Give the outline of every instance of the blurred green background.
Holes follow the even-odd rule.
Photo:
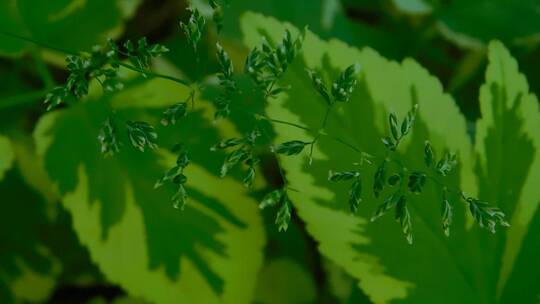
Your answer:
[[[167,83],[134,79],[120,94],[103,96],[94,91],[89,98],[96,101],[62,114],[47,114],[42,102],[47,92],[67,78],[62,50],[83,51],[112,38],[120,42],[145,36],[151,41],[166,45],[172,51],[156,64],[161,69],[201,83],[218,71],[214,43],[218,37],[240,69],[246,52],[239,18],[247,11],[262,13],[301,28],[305,26],[323,39],[338,39],[356,48],[369,47],[391,60],[414,59],[440,80],[445,92],[451,94],[467,120],[468,132],[474,134],[476,120],[480,117],[479,88],[484,81],[488,61],[487,44],[494,39],[502,41],[516,59],[534,94],[540,93],[540,2],[535,0],[231,0],[224,4],[224,29],[219,35],[213,29],[204,34],[197,61],[178,26],[189,18],[188,6],[195,6],[208,16],[212,10],[206,0],[181,1],[175,0],[3,0],[0,7],[0,303],[145,303],[149,301],[177,303],[249,302],[258,303],[372,303],[350,274],[318,252],[316,240],[306,231],[305,223],[295,215],[290,230],[279,234],[273,224],[275,214],[258,210],[255,203],[267,188],[280,183],[274,158],[265,157],[259,191],[237,198],[234,193],[225,195],[230,202],[218,203],[220,197],[206,193],[206,188],[245,192],[231,181],[225,183],[196,170],[191,174],[207,185],[193,191],[204,207],[186,210],[181,223],[168,203],[169,193],[151,191],[152,181],[164,171],[154,158],[128,152],[116,160],[101,160],[95,138],[111,104],[123,115],[157,121],[165,105],[183,98],[187,91]],[[185,134],[196,128],[203,139],[192,139],[198,153],[194,158],[201,168],[211,171],[219,167],[220,159],[214,159],[205,146],[232,132],[230,126],[212,127],[207,109],[202,108],[183,126],[163,132],[162,146],[171,147],[177,140],[177,134]],[[114,238],[120,232],[133,237],[136,247],[122,237]],[[249,207],[235,206],[234,200],[248,202]],[[14,36],[22,36],[37,42],[31,43]],[[183,270],[190,277],[181,280]],[[245,288],[247,294],[235,298]],[[110,257],[121,249],[122,255]],[[239,129],[246,128],[236,119]],[[540,272],[537,263],[530,266]]]

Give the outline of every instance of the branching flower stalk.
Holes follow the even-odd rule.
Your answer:
[[[456,155],[448,152],[438,161],[436,161],[432,146],[427,140],[424,150],[424,160],[430,172],[418,170],[411,171],[402,164],[398,158],[394,158],[393,153],[397,150],[399,143],[404,136],[411,132],[419,106],[415,105],[412,110],[408,112],[399,130],[395,128],[397,120],[395,114],[389,114],[389,124],[393,138],[384,137],[380,140],[388,150],[376,168],[374,176],[373,193],[375,197],[379,197],[382,192],[388,187],[396,189],[384,199],[371,218],[372,223],[391,210],[395,210],[395,218],[399,223],[408,242],[412,244],[413,240],[412,229],[412,217],[408,207],[411,195],[421,194],[427,181],[431,181],[441,189],[441,207],[442,227],[445,234],[449,237],[454,211],[448,197],[449,192],[458,195],[467,204],[471,214],[480,227],[485,228],[494,233],[497,225],[505,227],[509,226],[504,214],[499,208],[491,206],[487,203],[466,195],[462,190],[447,185],[439,180],[436,176],[444,177],[451,173],[458,163]],[[352,213],[356,213],[362,200],[362,173],[358,170],[337,172],[330,171],[328,177],[329,182],[351,182],[349,193],[349,208]],[[338,138],[327,134],[322,135],[341,143],[360,154],[360,164],[372,164],[373,156]],[[292,141],[282,145],[282,153],[286,155],[295,155],[300,153],[300,146],[306,146],[310,142],[302,144]],[[314,131],[306,127],[279,120],[263,117],[267,120],[307,131]],[[400,170],[396,172],[389,172],[390,164],[395,164]]]
[[[418,104],[414,106],[400,122],[394,113],[390,113],[388,119],[389,135],[380,139],[387,150],[381,160],[374,163],[374,157],[342,139],[325,131],[334,104],[349,102],[357,82],[358,64],[347,67],[328,87],[316,71],[306,70],[315,90],[326,103],[326,110],[319,128],[315,130],[293,123],[268,117],[262,113],[254,114],[257,121],[265,120],[273,124],[283,124],[315,134],[314,139],[309,141],[295,139],[271,147],[271,152],[285,156],[297,156],[309,146],[309,163],[313,163],[313,152],[316,144],[325,137],[340,143],[359,154],[359,165],[377,163],[372,187],[373,195],[378,198],[385,190],[393,189],[377,208],[371,219],[375,221],[391,210],[395,211],[395,216],[407,241],[413,243],[412,218],[409,208],[411,197],[422,193],[428,180],[441,189],[441,214],[443,231],[448,237],[453,219],[454,207],[449,199],[449,194],[457,195],[467,206],[478,225],[494,233],[497,225],[510,226],[501,210],[475,198],[468,196],[461,190],[441,182],[437,177],[444,177],[451,173],[457,164],[457,155],[447,152],[438,161],[433,148],[427,140],[423,151],[426,168],[410,170],[403,165],[395,154],[404,138],[411,133],[418,111]],[[96,80],[106,93],[122,89],[122,84],[118,77],[118,69],[122,67],[138,72],[144,77],[159,77],[190,87],[190,83],[184,80],[150,71],[150,60],[168,51],[165,47],[158,44],[149,45],[143,37],[135,44],[128,41],[121,47],[111,40],[105,48],[94,48],[91,53],[70,54],[67,58],[69,75],[65,84],[54,89],[46,98],[45,103],[49,110],[87,96],[90,81]],[[282,41],[274,47],[264,37],[260,47],[253,48],[246,58],[244,70],[261,91],[266,103],[286,91],[288,87],[278,86],[278,82],[301,50],[305,29],[294,41],[288,29]],[[224,150],[229,151],[221,168],[221,176],[227,175],[231,169],[241,164],[248,168],[242,182],[249,188],[255,179],[255,169],[260,160],[255,151],[260,135],[270,138],[260,126],[254,126],[253,130],[241,138],[225,139],[214,145],[213,150]],[[223,47],[217,42],[217,57],[220,68],[218,79],[223,92],[214,102],[216,109],[215,119],[227,117],[230,112],[231,94],[238,91],[232,62]],[[171,182],[178,190],[171,199],[175,208],[183,209],[187,199],[185,168],[189,163],[188,151],[183,145],[174,149],[180,151],[175,165],[156,182],[155,189]],[[287,230],[292,215],[292,206],[288,194],[290,187],[278,158],[278,166],[283,182],[283,186],[268,193],[259,204],[260,208],[274,207],[278,208],[275,222],[281,232]],[[349,182],[349,208],[352,213],[358,212],[362,202],[363,184],[361,168],[342,172],[329,171],[328,180],[336,183]],[[127,121],[125,125],[131,145],[142,152],[147,148],[154,149],[157,135],[153,127],[145,122]],[[122,144],[117,138],[118,130],[116,118],[112,114],[104,123],[98,138],[103,153],[108,156],[118,153]],[[181,23],[181,27],[195,53],[205,25],[205,18],[196,10],[191,10],[192,14],[187,24]],[[188,114],[188,103],[195,103],[195,89],[192,89],[187,99],[164,110],[161,124],[165,126],[174,125]],[[216,1],[210,1],[214,12],[213,18],[220,32],[223,18],[220,4]]]
[[[303,40],[305,35],[305,30],[294,41],[290,32],[286,31],[284,38],[275,48],[263,37],[261,49],[255,47],[249,53],[245,63],[244,72],[248,74],[256,85],[262,91],[265,101],[276,97],[281,93],[287,90],[287,87],[275,87],[278,81],[301,50]],[[261,160],[253,155],[256,138],[262,135],[270,142],[272,138],[265,132],[264,127],[255,126],[253,132],[243,139],[233,138],[225,140],[217,144],[213,149],[225,149],[238,146],[226,157],[221,170],[221,176],[225,176],[231,168],[239,163],[244,162],[248,169],[244,179],[244,186],[250,187],[255,176],[255,165]],[[278,159],[278,168],[283,183],[282,187],[267,194],[259,206],[262,209],[269,207],[278,207],[276,224],[281,232],[287,230],[291,216],[292,207],[287,192],[290,188],[284,172]],[[215,102],[217,110],[215,117],[222,118],[230,114],[230,94],[237,91],[233,76],[233,66],[227,54],[218,43],[217,48],[217,57],[221,68],[221,72],[218,77],[224,92]],[[305,143],[297,141],[283,146],[278,146],[271,149],[272,153],[286,153],[293,155],[295,149],[302,150]],[[258,117],[262,114],[254,114]]]

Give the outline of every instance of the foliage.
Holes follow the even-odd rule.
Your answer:
[[[422,174],[412,172],[406,184],[414,192],[422,189],[422,200],[412,197],[408,199],[394,192],[377,208],[373,203],[375,195],[366,197],[356,217],[346,216],[346,193],[338,183],[329,184],[324,181],[322,172],[347,167],[359,162],[354,150],[336,145],[334,141],[320,140],[315,148],[313,165],[309,166],[310,158],[283,158],[282,162],[287,169],[291,186],[304,190],[297,193],[291,192],[290,197],[300,217],[307,222],[307,229],[318,241],[321,252],[359,279],[361,288],[377,303],[397,299],[418,303],[428,302],[439,294],[446,294],[444,302],[467,301],[472,303],[505,301],[496,294],[512,293],[515,297],[517,285],[507,285],[505,275],[496,271],[503,264],[509,273],[514,273],[507,251],[511,250],[513,258],[521,255],[513,249],[514,242],[506,239],[518,225],[521,239],[528,230],[521,220],[514,218],[509,232],[500,234],[495,238],[470,228],[465,208],[457,206],[460,191],[451,195],[446,188],[441,199],[436,190],[438,184],[427,185]],[[308,33],[304,47],[313,51],[304,54],[303,60],[312,69],[321,69],[332,75],[352,61],[358,62],[363,68],[361,80],[352,98],[357,104],[342,104],[344,108],[329,115],[327,133],[340,135],[355,141],[362,148],[374,149],[381,134],[390,131],[389,148],[395,148],[391,141],[399,138],[397,118],[390,116],[389,123],[383,123],[385,108],[391,108],[405,112],[411,103],[418,103],[420,113],[410,139],[404,143],[406,150],[400,153],[401,163],[416,163],[419,168],[428,164],[444,179],[457,186],[462,185],[468,193],[478,192],[480,198],[498,202],[503,209],[517,203],[515,199],[480,190],[495,177],[488,178],[479,164],[493,163],[479,154],[474,166],[463,118],[452,103],[451,98],[443,93],[438,82],[410,59],[398,64],[387,61],[370,49],[359,51],[336,42],[327,43]],[[487,89],[494,82],[503,87],[512,87],[512,93],[498,94],[507,97],[499,100],[518,100],[523,96],[528,96],[528,103],[537,109],[527,111],[530,120],[513,116],[506,118],[533,124],[538,112],[535,97],[527,92],[523,77],[518,74],[515,63],[500,43],[493,43],[490,48],[491,63],[487,73],[487,83],[482,89],[483,113],[493,122],[492,110],[485,108],[499,102]],[[317,93],[306,89],[297,89],[267,107],[268,115],[277,116],[310,129],[318,126],[318,117],[325,112],[326,104],[314,102]],[[374,209],[376,218],[391,208],[396,208],[396,217],[409,240],[411,224],[418,242],[411,249],[405,249],[387,222],[367,225],[370,209]],[[284,27],[274,20],[248,14],[243,20],[247,46],[256,42],[256,32],[265,32],[276,38]],[[463,197],[472,216],[481,225],[491,229],[496,222],[506,226],[506,221],[500,221],[498,209],[486,208],[479,200]],[[313,136],[304,130],[285,125],[277,125],[278,141],[292,136],[306,138]],[[449,173],[455,159],[451,154],[444,154],[440,161],[435,163],[435,147],[445,145],[460,157],[459,175]],[[386,193],[384,167],[361,170],[374,173],[378,192]],[[448,233],[448,225],[452,222],[452,238],[441,240],[435,215],[442,213],[443,232]],[[344,171],[338,175],[333,170],[329,180],[352,179],[359,173]],[[284,81],[301,86],[300,73],[292,73]],[[506,129],[506,138],[518,138],[522,131],[519,127],[516,132]],[[522,187],[523,183],[518,181],[517,176],[527,176],[529,170],[521,170],[512,180]],[[477,147],[483,147],[484,130],[478,132]],[[531,300],[538,296],[529,291],[521,295]],[[516,147],[513,155],[533,150]],[[399,184],[404,178],[396,178],[388,184]],[[523,277],[514,280],[528,280],[529,275],[522,272]],[[395,259],[394,252],[400,252],[400,260]],[[452,124],[453,133],[444,132]],[[511,115],[505,110],[500,110],[501,115]],[[393,286],[391,292],[381,286]],[[506,167],[516,173],[514,165]],[[388,86],[399,89],[389,92]],[[426,136],[432,143],[426,146]],[[485,216],[491,217],[492,221],[486,222]],[[492,244],[486,248],[477,244]],[[495,174],[501,174],[502,166]],[[308,106],[312,111],[303,111]]]
[[[163,108],[171,104],[171,96],[188,94],[187,90],[166,80],[150,80],[135,84],[120,93],[43,116],[36,128],[35,138],[52,180],[58,184],[65,206],[72,216],[74,228],[84,245],[88,247],[92,258],[109,279],[120,284],[133,295],[158,302],[167,303],[181,299],[188,302],[202,301],[206,303],[244,303],[249,301],[255,278],[261,262],[264,239],[256,206],[242,189],[241,183],[231,179],[221,180],[209,173],[217,162],[209,160],[212,155],[207,146],[218,135],[205,120],[204,108],[197,109],[189,118],[197,126],[207,126],[199,129],[205,140],[201,142],[193,138],[185,138],[192,160],[185,173],[189,181],[182,180],[187,161],[182,152],[178,159],[163,149],[142,152],[135,147],[124,149],[113,158],[102,158],[96,137],[101,123],[107,116],[107,103],[115,107],[117,116],[143,117],[151,121],[159,121]],[[160,147],[174,146],[175,133],[184,134],[187,126],[177,125],[173,131],[170,127],[160,129]],[[68,159],[62,154],[68,142],[73,155],[83,155]],[[167,202],[172,196],[175,207],[185,209],[180,215]],[[162,171],[176,163],[175,167],[156,183]],[[181,188],[190,193],[189,204],[184,208],[185,201]],[[151,94],[161,90],[163,95]],[[162,183],[171,181],[174,186]],[[241,262],[243,267],[234,269]],[[154,186],[163,186],[155,191]],[[244,252],[251,252],[248,258]]]
[[[73,51],[85,50],[100,42],[104,34],[111,37],[118,35],[123,24],[123,19],[132,15],[136,6],[140,1],[132,1],[116,0],[112,1],[102,0],[86,2],[82,1],[73,1],[55,0],[39,3],[29,0],[17,0],[13,1],[5,1],[0,4],[0,32],[29,37],[36,41],[56,48],[60,50],[67,49]],[[0,47],[0,53],[11,55],[16,55],[36,47],[30,43],[15,37],[4,37]]]
[[[0,61],[0,193],[5,203],[2,208],[0,299],[2,303],[36,302],[119,303],[276,303],[433,303],[536,303],[539,297],[539,216],[537,181],[539,108],[534,92],[537,75],[533,63],[538,50],[537,12],[532,1],[519,2],[394,0],[382,1],[262,1],[190,0],[187,4],[166,0],[159,7],[150,1],[50,1],[46,5],[19,0],[7,2],[0,14],[0,54],[13,56]],[[517,14],[524,22],[508,27]],[[247,11],[252,9],[283,21]],[[519,71],[518,62],[532,84]]]

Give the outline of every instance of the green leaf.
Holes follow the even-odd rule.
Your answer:
[[[53,220],[47,215],[47,203],[25,183],[18,170],[11,169],[0,183],[0,193],[2,193],[2,203],[0,207],[0,243],[5,249],[0,257],[0,302],[4,303],[33,302],[43,302],[47,300],[54,290],[57,278],[60,273],[61,264],[49,246],[50,240],[43,236],[52,231]]]
[[[534,241],[536,235],[540,234],[539,217],[540,189],[537,184],[540,180],[540,134],[537,129],[540,124],[540,115],[537,97],[530,92],[526,79],[519,71],[516,61],[500,42],[492,42],[489,46],[489,63],[486,73],[486,80],[480,91],[480,103],[482,119],[477,122],[476,144],[477,164],[475,169],[478,182],[478,197],[482,200],[498,202],[498,206],[506,213],[511,225],[506,234],[498,234],[491,238],[483,238],[482,243],[496,251],[496,258],[491,260],[481,259],[481,266],[485,271],[485,276],[492,279],[493,285],[489,287],[499,296],[500,302],[536,303],[540,294],[540,273],[531,270],[539,268],[540,243]]]
[[[446,182],[495,205],[483,212],[497,220],[499,208],[509,216],[511,226],[494,235],[473,225],[468,204],[456,204],[461,199],[456,195],[448,195],[448,200],[453,202],[452,238],[446,238],[441,228],[440,207],[441,191],[432,183],[426,183],[421,195],[412,197],[406,202],[411,224],[405,215],[402,228],[414,226],[415,246],[407,246],[387,216],[372,224],[366,222],[378,202],[372,197],[365,197],[363,205],[372,207],[360,208],[356,217],[347,216],[347,193],[340,185],[326,182],[326,173],[332,168],[340,168],[359,161],[360,156],[355,151],[323,137],[315,145],[313,166],[307,166],[305,159],[284,157],[280,159],[292,187],[302,191],[289,193],[300,218],[306,222],[308,231],[319,243],[321,253],[342,267],[359,281],[359,285],[375,303],[402,301],[409,303],[431,302],[434,297],[442,303],[537,303],[539,289],[538,258],[540,251],[538,243],[540,189],[540,159],[536,147],[540,147],[540,115],[536,97],[530,93],[525,78],[518,73],[516,62],[499,42],[491,43],[486,83],[480,93],[482,117],[477,126],[475,153],[478,157],[474,165],[464,119],[450,97],[442,92],[441,84],[413,61],[407,59],[401,63],[389,62],[370,49],[356,50],[336,41],[324,42],[308,32],[304,45],[308,50],[302,59],[308,68],[322,70],[333,76],[352,62],[358,62],[364,69],[349,103],[340,105],[329,117],[325,133],[352,141],[360,150],[379,157],[374,164],[381,164],[380,156],[385,155],[383,146],[377,144],[387,128],[387,116],[392,108],[400,118],[414,103],[420,106],[415,126],[397,153],[401,163],[412,169],[424,167],[425,140],[430,140],[435,151],[454,151],[459,158],[459,165],[442,178]],[[301,61],[282,79],[293,88],[274,103],[267,105],[267,115],[316,129],[325,113],[326,105],[311,102],[317,95],[307,80],[297,78],[303,68]],[[272,19],[250,14],[243,18],[247,47],[252,46],[257,32],[270,33],[269,37],[278,37],[284,26]],[[310,133],[285,125],[276,125],[277,141],[292,137],[309,139]],[[377,167],[372,166],[363,168],[367,183],[371,182]],[[449,155],[445,163],[451,164],[453,157]],[[395,259],[395,252],[399,252],[399,259]],[[475,207],[484,208],[475,202]]]
[[[0,2],[0,31],[6,33],[22,36],[57,48],[75,52],[81,50],[86,50],[97,44],[104,43],[106,38],[116,37],[122,32],[123,19],[130,16],[133,10],[125,8],[123,0],[116,0],[112,1],[106,0],[80,1],[53,0],[42,2],[38,2],[30,0],[15,0]],[[0,54],[17,55],[34,46],[29,42],[0,34]],[[133,7],[138,6],[140,0],[130,1]]]
[[[535,0],[523,0],[519,1],[505,0],[494,1],[488,0],[478,0],[474,1],[462,0],[457,0],[441,6],[439,12],[440,23],[439,27],[444,36],[455,42],[461,46],[472,48],[484,48],[491,39],[498,39],[508,44],[514,43],[528,39],[533,39],[538,41],[537,35],[539,34],[540,22],[540,12],[538,9],[538,2]],[[515,16],[519,16],[519,22],[515,22]]]
[[[93,260],[110,282],[118,284],[131,295],[158,303],[184,302],[221,303],[251,303],[256,279],[262,260],[262,251],[265,241],[259,211],[254,201],[248,197],[242,183],[231,178],[221,179],[213,173],[219,169],[219,162],[209,147],[218,140],[218,133],[208,118],[211,114],[208,106],[197,108],[176,126],[163,127],[156,123],[161,119],[163,109],[179,96],[189,96],[189,91],[168,80],[154,80],[134,83],[124,91],[115,95],[109,95],[47,114],[41,118],[34,135],[38,149],[43,158],[49,175],[61,191],[63,204],[71,215],[74,229],[83,245],[87,247]],[[173,147],[180,139],[189,151],[191,162],[184,173],[188,179],[184,186],[188,196],[185,210],[181,212],[173,208],[169,200],[179,189],[168,183],[154,191],[155,181],[170,168],[186,163],[183,158],[178,162],[176,156],[162,149],[151,150],[143,153],[130,148],[123,149],[113,157],[103,158],[99,151],[99,143],[96,139],[101,122],[107,117],[110,106],[114,109],[117,116],[136,121],[146,121],[156,126],[159,147]],[[176,198],[180,208],[185,198],[181,192]],[[128,136],[122,131],[122,142],[128,143]],[[192,136],[193,127],[197,129],[197,136]]]
[[[422,194],[409,197],[399,224],[394,223],[391,217],[384,217],[371,224],[369,220],[381,201],[372,195],[364,195],[362,204],[354,217],[350,217],[347,184],[328,182],[328,172],[337,168],[349,168],[351,163],[360,163],[363,154],[322,135],[314,147],[313,164],[309,167],[307,158],[279,157],[291,187],[300,191],[288,193],[298,215],[306,224],[307,230],[318,242],[320,252],[358,280],[358,284],[374,303],[387,303],[394,301],[413,303],[429,302],[436,298],[443,303],[477,303],[492,292],[483,286],[489,282],[470,256],[493,256],[491,248],[482,248],[475,240],[475,236],[494,237],[490,233],[477,227],[469,228],[466,206],[456,204],[451,238],[446,238],[441,228],[440,191],[433,183],[426,183]],[[455,151],[459,156],[461,165],[444,178],[445,183],[460,187],[468,193],[475,193],[476,181],[472,172],[471,144],[467,134],[465,120],[450,96],[442,92],[442,85],[421,66],[408,58],[400,63],[388,61],[369,48],[357,50],[335,40],[325,42],[308,32],[304,44],[304,53],[291,65],[282,82],[291,85],[291,89],[267,105],[267,116],[315,129],[319,128],[327,107],[308,78],[299,76],[306,67],[327,74],[320,77],[335,79],[343,69],[356,61],[363,69],[348,103],[337,103],[328,118],[325,133],[345,140],[361,150],[375,156],[374,165],[365,164],[360,167],[365,185],[373,184],[376,169],[384,160],[386,149],[380,142],[380,138],[388,132],[388,113],[395,112],[397,117],[409,117],[409,123],[414,120],[414,112],[407,114],[415,104],[419,105],[414,127],[400,145],[400,150],[394,153],[401,163],[413,170],[424,168],[424,142],[429,139],[436,151]],[[286,26],[273,19],[247,13],[243,19],[244,40],[248,48],[258,44],[258,34],[265,33],[272,40],[278,40]],[[311,139],[316,135],[287,125],[275,124],[278,143],[289,138]],[[415,245],[410,247],[403,237],[403,230],[407,233],[414,227]],[[380,190],[381,197],[386,197],[397,190],[389,187]],[[385,176],[395,173],[395,163],[387,163]],[[459,201],[453,194],[449,199]],[[387,183],[385,177],[380,185]]]

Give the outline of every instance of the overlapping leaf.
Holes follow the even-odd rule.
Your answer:
[[[428,184],[421,195],[412,198],[410,204],[415,242],[414,246],[408,246],[401,236],[398,225],[388,218],[376,223],[366,223],[378,204],[371,194],[365,194],[357,216],[351,216],[347,210],[347,188],[326,182],[328,170],[347,170],[361,159],[354,151],[329,139],[319,141],[315,150],[313,164],[309,166],[307,156],[281,157],[290,185],[301,192],[291,192],[290,197],[299,215],[307,224],[308,230],[318,242],[321,252],[360,280],[359,285],[375,303],[401,302],[414,303],[430,302],[437,298],[440,303],[491,303],[499,301],[506,288],[504,271],[512,273],[515,284],[535,275],[525,264],[535,262],[529,259],[535,253],[536,245],[513,252],[513,244],[520,243],[526,233],[528,239],[537,238],[532,230],[535,225],[526,226],[532,219],[533,206],[522,207],[524,220],[518,221],[513,214],[514,206],[520,206],[515,199],[524,193],[535,207],[540,195],[532,192],[534,181],[538,182],[528,165],[531,152],[524,140],[520,147],[506,148],[515,152],[499,154],[498,149],[488,148],[497,158],[508,162],[486,171],[494,176],[486,177],[485,156],[479,152],[478,173],[474,175],[470,141],[466,132],[465,121],[450,96],[443,93],[440,83],[412,60],[408,59],[400,63],[388,61],[370,49],[357,50],[337,41],[324,42],[312,34],[307,34],[303,61],[292,66],[282,82],[292,86],[291,90],[281,98],[269,104],[267,111],[271,117],[303,125],[315,130],[319,127],[326,108],[323,100],[312,87],[309,79],[303,69],[305,64],[311,69],[319,70],[329,79],[334,79],[338,72],[353,63],[359,63],[362,69],[358,85],[349,103],[335,109],[330,116],[325,132],[346,140],[373,155],[385,155],[380,138],[386,131],[387,112],[394,111],[400,117],[416,102],[420,108],[412,138],[401,147],[400,158],[407,167],[417,168],[423,165],[424,140],[429,139],[434,145],[436,151],[457,151],[461,165],[458,173],[449,178],[448,182],[471,194],[476,193],[478,184],[480,198],[499,206],[512,216],[512,224],[519,227],[493,235],[472,225],[472,220],[466,214],[465,206],[454,196],[449,199],[456,209],[449,239],[444,236],[440,217],[442,198],[436,187]],[[521,117],[501,110],[510,122],[501,127],[495,119],[487,119],[496,122],[495,143],[510,146],[519,138],[519,122],[537,128],[536,120],[539,114],[527,92],[523,77],[518,75],[513,62],[503,78],[513,90],[508,99],[513,101],[520,91],[523,97]],[[291,26],[253,14],[246,14],[242,20],[246,44],[251,47],[258,43],[260,34],[267,35],[270,40],[277,41],[283,31]],[[278,125],[276,142],[282,142],[294,139],[310,141],[315,135],[286,125]],[[495,82],[493,74],[498,65],[510,60],[507,54],[503,59],[495,59],[503,47],[493,46],[488,82]],[[492,117],[485,105],[496,102],[489,97],[483,88],[483,116]],[[373,176],[374,169],[370,166],[358,168],[367,176]],[[520,190],[523,185],[529,185],[530,189],[524,192]],[[483,139],[485,131],[479,133],[478,142]],[[516,256],[525,258],[514,263]],[[503,139],[496,133],[507,134]],[[507,236],[515,241],[505,242]],[[535,283],[524,284],[532,288]]]
[[[74,227],[82,243],[87,246],[93,259],[110,281],[121,284],[130,294],[160,303],[182,302],[189,303],[246,303],[251,300],[256,275],[262,260],[263,232],[256,204],[247,196],[241,183],[228,179],[222,180],[208,172],[219,169],[219,161],[208,148],[219,139],[205,111],[199,109],[174,127],[158,128],[158,146],[169,147],[182,140],[188,148],[192,162],[186,169],[188,200],[185,210],[181,212],[173,208],[170,199],[175,189],[168,188],[153,190],[156,180],[174,164],[174,156],[164,150],[141,152],[130,146],[124,135],[124,144],[114,158],[101,155],[97,138],[101,125],[109,115],[112,105],[117,119],[144,120],[157,126],[164,108],[188,96],[189,92],[171,82],[154,80],[137,84],[114,97],[106,97],[46,115],[41,120],[34,135],[51,178],[58,184],[66,207],[72,215]]]
[[[487,44],[492,39],[499,39],[508,44],[523,42],[526,39],[534,39],[538,41],[537,37],[540,32],[540,12],[538,9],[538,2],[534,0],[523,0],[519,1],[507,0],[500,0],[496,1],[486,0],[469,1],[467,0],[457,0],[439,6],[437,10],[437,15],[441,22],[441,27],[445,35],[460,45],[468,47],[476,47]],[[519,16],[519,22],[515,22],[516,16]]]
[[[59,262],[52,254],[46,243],[46,227],[52,223],[46,212],[46,204],[42,197],[32,190],[25,182],[18,169],[13,168],[14,156],[14,150],[7,138],[0,137],[0,194],[2,198],[2,204],[0,204],[0,245],[2,249],[0,255],[0,303],[12,303],[19,301],[37,302],[46,300],[52,291],[56,283],[56,278],[59,274]]]
[[[480,101],[482,118],[477,124],[476,144],[477,162],[475,169],[479,187],[479,194],[483,199],[498,202],[512,220],[512,226],[506,234],[500,234],[495,237],[482,239],[480,248],[494,252],[494,261],[482,260],[482,267],[491,277],[496,278],[496,285],[491,285],[492,295],[502,302],[536,303],[540,294],[540,277],[536,269],[540,269],[540,264],[537,258],[540,253],[540,246],[537,240],[540,233],[540,212],[538,207],[540,202],[540,189],[538,185],[540,178],[540,135],[538,131],[540,126],[540,116],[537,97],[530,92],[525,76],[520,74],[516,62],[500,42],[491,42],[489,49],[489,65],[486,72],[486,80],[480,91]]]
[[[18,54],[32,46],[28,42],[8,36],[4,34],[12,34],[24,37],[61,49],[72,51],[86,50],[112,36],[116,35],[122,27],[123,19],[134,11],[140,1],[117,0],[113,1],[105,0],[90,1],[80,0],[59,0],[43,1],[21,0],[8,0],[0,2],[0,30],[1,34],[0,53],[9,55]]]

